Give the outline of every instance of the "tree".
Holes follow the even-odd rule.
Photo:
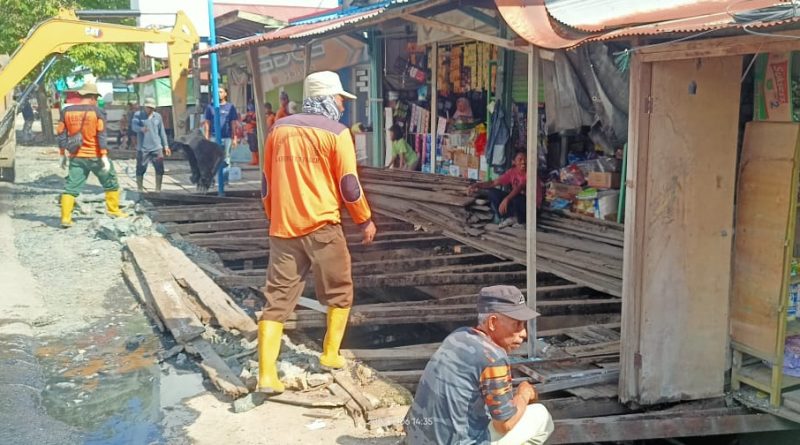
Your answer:
[[[116,10],[130,8],[127,0],[0,0],[0,54],[12,54],[27,36],[35,25],[58,14],[61,8],[79,9],[105,9]],[[53,66],[48,72],[46,78],[49,81],[69,75],[78,67],[90,69],[93,74],[99,77],[117,76],[125,78],[137,72],[141,44],[88,44],[76,46],[68,50]],[[52,139],[52,125],[49,113],[41,113],[43,130],[46,141]],[[37,95],[37,102],[46,104],[46,95],[41,85]],[[41,65],[28,76],[29,82],[41,71]],[[133,25],[133,19],[125,19],[124,24]]]
[[[129,0],[0,0],[0,27],[3,31],[0,35],[0,54],[13,52],[36,24],[54,16],[63,8],[82,9],[129,9]],[[115,76],[126,77],[137,72],[138,56],[141,48],[141,44],[92,44],[75,46],[62,56],[47,75],[50,80],[68,75],[77,67],[89,68],[97,77]],[[126,24],[133,24],[133,19],[128,19]]]

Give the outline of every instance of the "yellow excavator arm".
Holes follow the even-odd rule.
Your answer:
[[[63,53],[73,46],[81,44],[102,43],[167,43],[172,95],[173,119],[176,137],[186,132],[182,119],[186,112],[187,85],[192,49],[200,40],[192,23],[182,11],[177,12],[174,28],[169,31],[79,20],[73,11],[63,9],[58,16],[44,21],[34,27],[21,45],[11,57],[10,62],[0,70],[0,97],[4,96],[20,82],[43,60],[49,55],[55,53]]]

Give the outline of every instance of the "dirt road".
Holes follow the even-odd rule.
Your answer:
[[[57,199],[63,185],[63,172],[58,166],[56,149],[48,147],[18,147],[17,184],[0,184],[0,385],[0,443],[181,444],[271,444],[314,443],[326,444],[397,443],[397,438],[368,439],[341,410],[311,410],[269,403],[243,414],[233,414],[229,401],[218,398],[190,360],[181,355],[159,365],[156,354],[174,345],[156,331],[121,278],[121,243],[101,237],[98,222],[103,219],[100,187],[92,177],[79,201],[75,227],[66,230],[59,228]]]

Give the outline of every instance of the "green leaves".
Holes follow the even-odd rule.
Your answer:
[[[84,9],[129,9],[129,0],[0,0],[0,30],[0,54],[6,53],[12,54],[35,25],[58,14],[61,8]],[[55,79],[69,74],[77,67],[89,68],[97,77],[117,76],[127,77],[137,71],[141,44],[88,44],[73,47],[58,61],[47,75],[47,79]],[[42,63],[49,58],[49,54],[40,54]],[[37,74],[40,68],[36,68],[28,77],[32,78]],[[133,24],[132,19],[125,24]],[[58,35],[51,38],[57,39]]]

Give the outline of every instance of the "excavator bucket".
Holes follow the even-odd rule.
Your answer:
[[[216,174],[224,159],[224,148],[220,145],[205,138],[200,130],[198,129],[177,138],[173,141],[172,147],[183,151],[190,165],[191,171],[191,182],[196,185],[197,191],[205,193],[213,186]]]

